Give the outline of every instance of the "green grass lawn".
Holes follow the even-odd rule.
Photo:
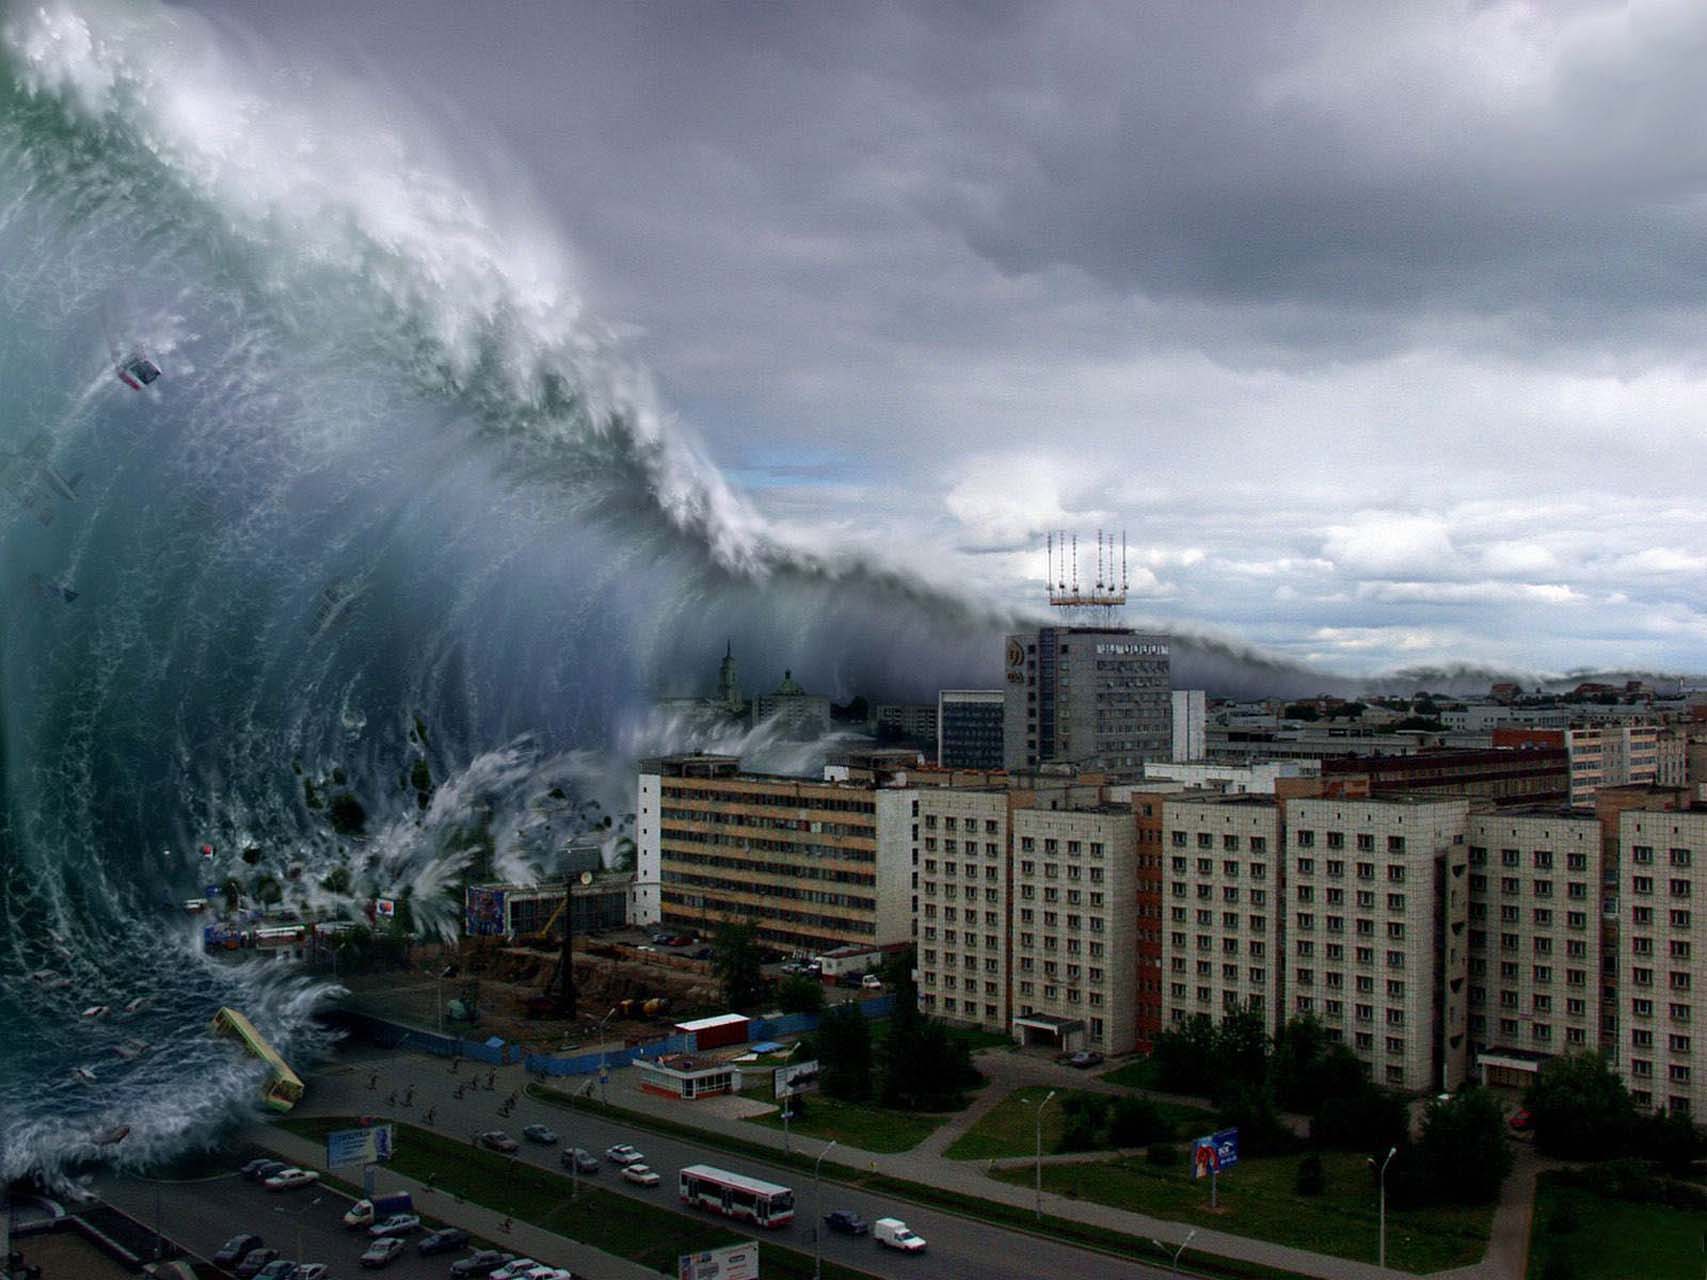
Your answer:
[[[1704,1269],[1703,1245],[1707,1242],[1707,1213],[1607,1199],[1588,1191],[1559,1185],[1551,1175],[1543,1173],[1539,1181],[1527,1272],[1529,1280],[1543,1280],[1550,1258],[1557,1254],[1568,1260],[1571,1280],[1620,1280],[1637,1275],[1649,1280],[1698,1280]],[[1562,1212],[1576,1220],[1575,1228],[1561,1234],[1555,1227]]]
[[[1132,1059],[1114,1070],[1104,1073],[1099,1077],[1105,1082],[1132,1088],[1151,1090],[1159,1090],[1159,1073],[1153,1058],[1147,1056]]]
[[[805,1113],[790,1121],[790,1135],[821,1142],[833,1141],[877,1154],[910,1151],[956,1113],[916,1113],[887,1109],[870,1102],[847,1103],[820,1093],[805,1097]],[[762,1084],[756,1083],[743,1090],[744,1096],[767,1102],[773,1102],[771,1077],[765,1073]],[[748,1118],[748,1122],[781,1131],[783,1124],[780,1110]]]
[[[1028,1087],[1013,1091],[948,1148],[945,1154],[951,1159],[980,1160],[1034,1155],[1036,1147],[1036,1104],[1050,1091],[1043,1087]],[[1176,1140],[1214,1131],[1214,1113],[1183,1104],[1162,1102],[1155,1104],[1165,1117],[1174,1122]],[[1079,1090],[1064,1090],[1043,1110],[1043,1153],[1055,1153],[1065,1123],[1062,1103],[1069,1097],[1105,1096]]]
[[[1300,1156],[1246,1160],[1219,1179],[1219,1212],[1209,1210],[1209,1181],[1193,1183],[1184,1167],[1158,1171],[1138,1159],[1043,1167],[1043,1183],[1048,1190],[1168,1219],[1370,1263],[1377,1259],[1378,1207],[1363,1156],[1326,1152],[1327,1190],[1321,1197],[1298,1197],[1294,1180]],[[1388,1266],[1415,1272],[1429,1272],[1476,1262],[1485,1250],[1494,1207],[1399,1210],[1388,1207]],[[1029,1184],[1034,1171],[1021,1167],[995,1175],[1015,1184]]]
[[[401,1175],[431,1182],[440,1194],[456,1196],[665,1273],[674,1272],[678,1255],[735,1243],[745,1238],[705,1218],[679,1211],[668,1171],[652,1202],[608,1191],[581,1180],[578,1200],[570,1201],[570,1178],[399,1122],[395,1154],[389,1166]],[[760,1246],[764,1275],[803,1279],[812,1275],[812,1257],[765,1242]],[[307,1139],[322,1140],[328,1131],[353,1125],[351,1118],[313,1117],[282,1121],[280,1126]],[[859,1280],[865,1273],[837,1266],[841,1280]]]

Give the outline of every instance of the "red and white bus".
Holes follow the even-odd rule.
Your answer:
[[[768,1228],[782,1227],[794,1217],[794,1192],[790,1188],[705,1165],[694,1165],[680,1169],[679,1186],[680,1199],[685,1203]]]

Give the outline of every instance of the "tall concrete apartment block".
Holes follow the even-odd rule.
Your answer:
[[[1205,690],[1175,690],[1172,694],[1172,733],[1171,762],[1181,764],[1205,761],[1207,753],[1207,696]]]
[[[1699,808],[1667,811],[1657,808],[1625,809],[1619,817],[1622,854],[1620,910],[1623,946],[1620,982],[1623,1030],[1617,1057],[1619,1068],[1638,1105],[1699,1116],[1707,1111],[1707,1074],[1693,1052],[1707,1016],[1707,942],[1696,929],[1697,902],[1707,894],[1707,812]]]
[[[1286,1014],[1281,998],[1281,976],[1287,962],[1283,939],[1286,865],[1282,809],[1273,796],[1200,794],[1168,797],[1162,805],[1166,835],[1163,906],[1164,1021],[1173,1026],[1200,1012],[1217,1021],[1240,1008],[1259,1012],[1270,1035],[1277,1031]]]
[[[1602,839],[1600,822],[1585,813],[1553,809],[1473,812],[1469,817],[1470,913],[1468,962],[1470,1040],[1485,1082],[1516,1087],[1527,1087],[1544,1058],[1600,1047],[1602,1025],[1601,936],[1602,904]]]
[[[1172,716],[1169,637],[1117,627],[1050,627],[1006,637],[1005,665],[1004,764],[1010,771],[1043,765],[1066,763],[1117,771],[1136,771],[1148,760],[1168,760],[1172,755]]]
[[[642,762],[638,778],[637,881],[656,880],[658,921],[672,928],[711,931],[724,922],[752,922],[762,940],[789,949],[820,951],[851,943],[884,944],[908,941],[912,935],[913,809],[915,790],[873,782],[827,781],[744,773],[734,756],[674,756]]]
[[[1467,971],[1469,886],[1466,836],[1469,801],[1396,796],[1364,799],[1324,798],[1287,801],[1287,1015],[1313,1013],[1370,1066],[1375,1083],[1410,1091],[1453,1088],[1465,1078],[1468,1060]]]
[[[920,792],[919,963],[921,1006],[946,1020],[1067,1048],[1091,1047],[1106,1052],[1127,1052],[1136,1045],[1137,891],[1135,828],[1130,804],[1103,804],[1079,794],[986,788]]]

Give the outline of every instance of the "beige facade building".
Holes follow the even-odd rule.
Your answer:
[[[1622,950],[1619,988],[1622,1006],[1618,1067],[1639,1106],[1701,1115],[1707,1111],[1707,1068],[1696,1062],[1694,1051],[1707,1015],[1707,940],[1697,935],[1696,902],[1707,893],[1707,810],[1668,811],[1635,808],[1620,815],[1621,872],[1620,911]]]
[[[1369,1065],[1375,1083],[1410,1091],[1453,1088],[1465,1078],[1468,1063],[1467,968],[1469,885],[1466,835],[1469,801],[1391,795],[1365,799],[1298,799],[1287,802],[1287,1015],[1313,1013]]]
[[[1137,1043],[1137,890],[1136,828],[1130,804],[1102,804],[1095,788],[1067,787],[1043,791],[995,786],[921,792],[918,797],[920,840],[918,965],[921,1007],[945,1020],[1068,1048],[1090,1047],[1106,1053],[1130,1051]]]
[[[1285,846],[1282,808],[1273,796],[1190,793],[1167,797],[1162,805],[1165,836],[1163,883],[1163,1026],[1173,1026],[1200,1012],[1217,1021],[1239,1008],[1260,1012],[1269,1034],[1275,1033],[1287,1014],[1281,996],[1281,976],[1285,966]]]
[[[668,928],[710,932],[725,922],[753,923],[761,940],[788,950],[821,952],[852,943],[881,945],[911,940],[913,924],[913,808],[917,792],[907,787],[876,782],[828,781],[745,773],[733,756],[675,756],[643,762],[638,778],[637,883],[656,882],[658,921]]]
[[[1579,812],[1553,809],[1485,811],[1469,814],[1470,916],[1468,962],[1470,1039],[1476,1067],[1485,1083],[1525,1087],[1546,1057],[1597,1048],[1601,1037],[1602,838],[1600,821]]]
[[[1682,785],[1683,741],[1674,731],[1654,724],[1621,725],[1597,724],[1574,727],[1565,732],[1570,759],[1570,803],[1575,806],[1592,805],[1595,792],[1602,787],[1642,784]]]

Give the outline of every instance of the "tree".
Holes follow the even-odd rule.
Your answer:
[[[1283,711],[1283,719],[1311,722],[1317,721],[1319,717],[1318,709],[1313,703],[1301,702],[1287,705]]]
[[[1544,1063],[1524,1097],[1525,1106],[1533,1115],[1536,1149],[1544,1154],[1566,1159],[1589,1160],[1606,1159],[1617,1155],[1629,1139],[1635,1118],[1635,1107],[1620,1078],[1597,1052],[1558,1056]]]
[[[1253,1156],[1284,1153],[1296,1148],[1298,1141],[1296,1136],[1279,1117],[1272,1092],[1264,1086],[1241,1084],[1233,1088],[1222,1103],[1218,1113],[1217,1128],[1239,1128],[1241,1151]]]
[[[1311,1118],[1310,1137],[1312,1143],[1320,1147],[1351,1151],[1384,1151],[1409,1141],[1409,1126],[1404,1103],[1393,1094],[1365,1082],[1359,1090],[1325,1097]]]
[[[1633,1123],[1630,1145],[1631,1155],[1656,1162],[1664,1172],[1674,1177],[1682,1177],[1689,1172],[1693,1163],[1707,1151],[1701,1131],[1694,1125],[1687,1114],[1655,1112]]]
[[[1326,1187],[1326,1172],[1319,1155],[1312,1152],[1304,1157],[1299,1164],[1296,1176],[1295,1187],[1297,1194],[1302,1197],[1314,1197],[1324,1194]]]
[[[908,1110],[943,1110],[958,1107],[965,1090],[978,1084],[981,1078],[971,1064],[970,1050],[964,1041],[952,1036],[944,1023],[920,1015],[914,1007],[898,1004],[890,1019],[890,1030],[885,1042],[882,1099],[885,1105]]]
[[[1165,1118],[1156,1104],[1147,1098],[1133,1097],[1120,1097],[1115,1099],[1108,1113],[1108,1144],[1119,1149],[1144,1146],[1173,1137],[1173,1124]]]
[[[1221,1084],[1217,1094],[1240,1087],[1260,1087],[1267,1080],[1269,1044],[1261,1014],[1249,1008],[1241,1008],[1224,1015],[1215,1037],[1215,1059]]]
[[[780,984],[776,993],[776,1004],[784,1013],[818,1013],[824,1008],[825,1000],[822,983],[808,976],[796,974],[789,977]]]
[[[1492,1203],[1498,1199],[1503,1182],[1512,1167],[1513,1156],[1504,1134],[1503,1110],[1497,1100],[1485,1089],[1472,1087],[1428,1105],[1417,1150],[1432,1200],[1470,1205]]]
[[[721,926],[714,944],[713,968],[718,977],[725,1001],[731,1009],[751,1008],[762,999],[765,987],[754,927],[750,924],[728,922]]]
[[[916,948],[909,946],[902,950],[888,953],[885,957],[880,968],[880,975],[887,991],[893,993],[896,1006],[905,1005],[916,1009],[918,1004],[918,992],[914,977],[917,967]]]
[[[820,1084],[823,1091],[833,1097],[854,1102],[869,1097],[872,1089],[872,1043],[869,1022],[851,1001],[831,1008],[820,1020],[815,1039],[815,1046],[820,1064]]]
[[[1174,1026],[1163,1029],[1155,1038],[1152,1055],[1158,1069],[1158,1087],[1165,1092],[1200,1094],[1214,1091],[1213,1084],[1220,1078],[1216,1063],[1216,1029],[1207,1015],[1199,1013]]]
[[[1102,1146],[1111,1099],[1103,1096],[1073,1094],[1064,1098],[1061,1104],[1062,1131],[1054,1149],[1058,1152],[1067,1153],[1095,1150]]]

